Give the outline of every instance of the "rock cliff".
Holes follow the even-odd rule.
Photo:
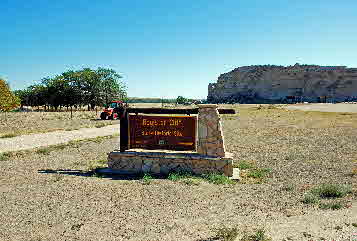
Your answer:
[[[317,102],[334,101],[345,101],[356,100],[357,96],[357,68],[348,68],[345,66],[332,66],[304,65],[296,64],[292,66],[260,65],[248,66],[239,67],[218,77],[217,83],[210,83],[208,87],[208,101],[215,103],[228,102],[251,103],[298,102],[299,101]]]

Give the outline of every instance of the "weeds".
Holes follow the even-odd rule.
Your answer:
[[[319,208],[324,209],[330,209],[335,210],[343,208],[343,205],[339,202],[335,202],[331,203],[321,203],[319,204]]]
[[[169,174],[168,179],[175,182],[180,181],[188,185],[199,185],[200,181],[204,180],[210,183],[217,184],[234,184],[235,182],[228,177],[222,174],[217,174],[213,173],[200,175],[195,175],[191,173],[187,172],[173,172]]]
[[[0,138],[10,138],[15,137],[18,135],[14,133],[10,133],[8,134],[7,134],[0,136]]]
[[[52,151],[53,151],[51,147],[44,147],[46,148],[41,148],[36,150],[36,153],[39,154],[47,155]]]
[[[153,179],[153,177],[149,174],[145,173],[142,178],[142,180],[143,184],[148,185],[150,184]]]
[[[8,161],[11,156],[11,154],[10,153],[4,152],[5,153],[0,153],[0,161]]]
[[[249,171],[248,175],[247,176],[249,177],[261,179],[267,176],[267,174],[271,172],[271,169],[267,168],[256,168],[256,169]]]
[[[229,228],[223,227],[225,228],[219,228],[214,230],[216,234],[215,235],[214,240],[232,241],[236,240],[237,237],[239,233],[237,228]]]
[[[171,172],[168,177],[169,180],[174,181],[178,181],[182,179],[193,177],[193,175],[189,173],[183,172]]]
[[[185,184],[190,185],[199,185],[200,183],[200,179],[198,176],[194,176],[193,174],[186,172],[173,172],[169,174],[168,179],[175,182],[179,181]]]
[[[250,235],[245,234],[241,240],[242,241],[271,241],[272,239],[265,234],[265,230],[264,229],[261,229],[257,230],[254,234]]]
[[[324,184],[320,186],[315,188],[311,191],[311,193],[320,197],[321,198],[338,198],[346,196],[347,194],[352,192],[352,187],[349,185],[329,184]]]
[[[224,175],[220,174],[205,174],[201,177],[210,183],[217,184],[234,184],[235,182],[228,177]]]
[[[239,163],[233,166],[236,168],[238,168],[242,170],[249,169],[255,168],[254,167],[254,165],[253,164],[246,161],[239,161],[241,162],[237,162]]]
[[[306,193],[308,194],[305,194],[303,200],[301,201],[305,204],[315,204],[319,202],[318,196],[317,198],[315,195],[314,195],[310,193]]]
[[[343,206],[341,202],[337,202],[325,203],[320,202],[320,199],[328,199],[341,198],[352,192],[352,188],[350,185],[328,184],[323,184],[319,186],[314,188],[310,191],[311,192],[305,194],[303,199],[302,202],[306,204],[319,204],[319,208],[324,209],[330,209],[335,210],[343,208]]]

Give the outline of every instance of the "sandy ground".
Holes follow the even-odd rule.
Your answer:
[[[107,154],[118,146],[118,137],[97,141],[83,141],[62,149],[55,149],[48,153],[27,152],[13,155],[0,161],[0,241],[27,240],[33,241],[62,240],[171,240],[203,241],[216,240],[216,230],[222,228],[236,228],[239,232],[238,240],[246,233],[252,234],[258,229],[264,229],[273,240],[296,240],[355,240],[357,231],[357,175],[353,175],[352,170],[357,167],[357,114],[308,112],[285,110],[268,106],[263,108],[239,105],[240,115],[228,115],[223,118],[223,127],[227,150],[234,154],[235,164],[244,161],[254,164],[258,168],[267,168],[271,170],[268,176],[261,180],[254,179],[243,176],[240,182],[233,185],[217,185],[204,181],[194,184],[182,181],[174,182],[167,179],[154,178],[149,184],[138,177],[131,179],[127,177],[98,177],[87,171],[92,162],[105,162]],[[340,210],[321,209],[318,204],[303,204],[302,200],[305,193],[323,183],[348,184],[353,186],[353,192],[345,197],[334,200],[321,200],[321,202],[339,201],[343,206]],[[242,170],[242,176],[252,170]]]
[[[348,104],[340,103],[336,104],[326,103],[320,103],[316,104],[306,104],[290,105],[284,108],[286,108],[290,110],[295,110],[312,111],[331,112],[338,112],[353,113],[357,113],[357,104]]]
[[[0,153],[4,152],[24,150],[47,146],[50,145],[55,145],[65,143],[71,141],[97,137],[100,136],[107,136],[115,134],[119,134],[119,125],[109,125],[104,127],[98,128],[83,128],[78,130],[68,131],[56,131],[45,133],[24,135],[10,138],[0,138]]]

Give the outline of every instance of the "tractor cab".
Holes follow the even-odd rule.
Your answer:
[[[100,115],[100,117],[102,120],[111,119],[117,119],[120,117],[121,113],[124,108],[124,104],[123,101],[112,101],[106,108],[105,107],[103,111]]]

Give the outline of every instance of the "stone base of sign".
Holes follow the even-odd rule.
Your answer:
[[[108,153],[108,167],[113,170],[127,174],[133,174],[146,173],[167,175],[171,172],[181,172],[179,171],[189,172],[195,174],[203,174],[212,173],[223,174],[230,177],[233,177],[232,155],[228,152],[224,157],[208,156],[192,152],[176,152],[153,150],[154,151],[144,150],[132,150],[123,152],[116,151]]]
[[[223,136],[221,120],[217,109],[218,105],[214,104],[198,104],[199,109],[198,118],[198,138],[197,153],[204,155],[215,156],[220,157],[224,157],[225,155],[224,136]]]

